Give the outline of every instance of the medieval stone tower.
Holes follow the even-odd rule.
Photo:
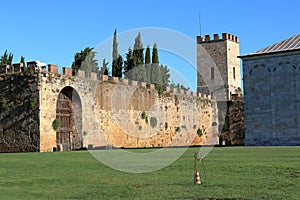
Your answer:
[[[210,93],[213,97],[217,96],[213,94],[216,94],[220,88],[225,87],[225,95],[224,93],[225,100],[230,100],[238,95],[241,91],[240,61],[238,57],[239,55],[239,38],[236,36],[227,33],[223,33],[220,39],[218,34],[214,34],[212,40],[209,35],[205,35],[205,37],[197,36],[197,88],[198,92],[203,93]]]

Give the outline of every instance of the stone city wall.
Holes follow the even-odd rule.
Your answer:
[[[145,147],[180,146],[214,144],[218,143],[216,108],[214,101],[209,96],[179,89],[166,87],[162,94],[158,94],[154,84],[149,84],[112,77],[102,76],[92,73],[87,77],[83,71],[78,71],[76,76],[72,76],[72,70],[68,68],[63,68],[63,74],[58,74],[58,66],[49,64],[48,71],[42,70],[35,71],[31,69],[26,70],[21,69],[13,74],[1,74],[1,95],[2,99],[1,108],[6,111],[1,112],[0,131],[1,136],[0,142],[1,151],[42,151],[52,151],[56,145],[56,131],[53,130],[52,123],[56,117],[56,106],[58,95],[66,88],[71,88],[77,96],[73,101],[75,124],[77,130],[81,134],[72,137],[82,140],[83,147],[92,148],[112,146],[128,148]],[[10,109],[6,110],[8,105]]]

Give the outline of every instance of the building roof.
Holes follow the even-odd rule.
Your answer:
[[[250,54],[245,55],[239,57],[241,58],[253,56],[265,54],[271,54],[290,51],[300,50],[300,34],[296,34],[298,35],[294,35],[294,36],[284,40],[277,43],[261,49]]]

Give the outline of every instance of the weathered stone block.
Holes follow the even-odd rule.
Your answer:
[[[78,70],[77,73],[77,77],[81,78],[85,78],[85,71],[81,70]]]
[[[72,76],[72,69],[71,68],[63,67],[63,74],[65,75]]]
[[[97,73],[91,72],[90,75],[90,77],[92,81],[96,81],[97,79]]]
[[[48,64],[48,70],[50,73],[54,73],[58,74],[58,66],[53,64]]]

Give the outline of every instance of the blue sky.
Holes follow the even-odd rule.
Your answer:
[[[53,0],[49,1],[33,0],[15,0],[5,1],[1,0],[1,12],[0,55],[6,50],[14,54],[14,62],[18,62],[21,56],[25,56],[26,61],[39,60],[43,62],[56,64],[60,66],[70,66],[75,52],[79,51],[88,46],[93,47],[111,37],[115,28],[120,32],[143,27],[158,27],[172,29],[188,36],[194,40],[199,33],[199,13],[201,13],[201,25],[202,35],[226,32],[236,35],[240,37],[240,51],[242,55],[249,53],[292,36],[299,33],[300,29],[299,10],[300,2],[296,0],[270,1],[254,0],[250,1],[236,0],[206,0],[164,1],[160,0],[142,1],[133,0],[129,1],[71,0]],[[186,73],[185,78],[190,81],[192,90],[196,87],[196,76],[194,72],[187,73],[184,67],[184,62],[174,62],[170,56],[161,56],[160,62],[170,65],[175,69]]]

